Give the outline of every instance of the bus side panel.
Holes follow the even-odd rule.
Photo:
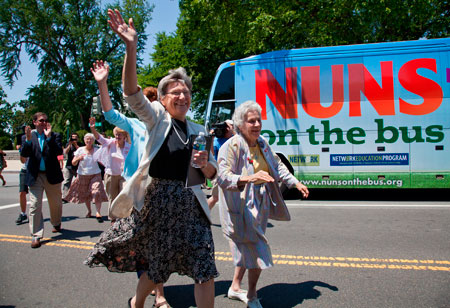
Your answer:
[[[336,52],[331,48],[327,48],[328,53],[315,54],[311,52],[306,56],[300,56],[294,52],[286,53],[286,57],[260,58],[236,63],[236,95],[237,105],[247,100],[256,100],[263,108],[263,134],[275,150],[283,154],[294,168],[296,176],[311,187],[424,188],[450,188],[450,170],[450,73],[449,48],[428,42],[427,48],[414,47],[422,43],[410,42],[402,48],[384,48],[396,44],[377,44],[368,47],[367,52],[347,54]]]
[[[411,176],[411,186],[418,188],[450,188],[450,171],[445,166],[450,159],[450,129],[444,129],[443,134],[445,139],[441,142],[437,143],[415,143],[411,144],[411,169],[413,170]],[[422,135],[427,135],[424,131]]]

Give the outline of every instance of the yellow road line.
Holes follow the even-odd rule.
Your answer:
[[[389,258],[369,258],[347,257],[302,256],[290,255],[282,255],[278,254],[272,256],[274,264],[297,266],[324,267],[363,269],[388,269],[407,270],[430,271],[443,271],[450,272],[450,266],[444,265],[450,265],[450,261],[446,260],[425,260],[411,259]],[[68,240],[61,239],[57,240],[50,238],[43,238],[42,244],[48,246],[64,247],[91,250],[95,243],[86,241]],[[30,244],[30,237],[17,235],[0,234],[0,242],[9,242]],[[215,258],[217,261],[232,262],[231,252],[227,252],[215,251]]]

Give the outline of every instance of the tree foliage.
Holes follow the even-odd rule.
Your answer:
[[[47,113],[56,130],[64,131],[66,120],[70,120],[71,126],[74,130],[87,127],[93,97],[97,95],[97,88],[89,69],[95,59],[104,59],[115,67],[110,76],[109,84],[114,104],[122,102],[121,87],[121,70],[124,53],[124,45],[120,40],[108,27],[106,9],[99,6],[99,1],[87,0],[0,0],[0,68],[9,85],[13,85],[15,80],[26,68],[21,67],[20,57],[25,52],[31,61],[38,64],[40,84],[28,89],[29,101],[33,110]],[[126,19],[133,17],[136,27],[141,34],[139,38],[138,50],[142,51],[147,37],[143,30],[149,21],[153,7],[143,0],[126,0],[121,6],[118,1],[112,7],[120,9]]]
[[[449,1],[445,0],[337,0],[333,1],[315,0],[280,1],[274,0],[229,0],[225,1],[209,0],[180,0],[180,15],[177,26],[176,37],[166,37],[161,40],[181,41],[184,60],[180,59],[177,63],[186,63],[185,67],[193,78],[195,94],[193,103],[197,119],[203,115],[206,99],[217,68],[222,62],[276,50],[311,47],[407,40],[413,40],[424,38],[449,37],[450,11]],[[172,64],[171,45],[161,45],[162,50],[155,51],[159,56],[154,58],[156,68],[166,61]]]
[[[6,136],[7,137],[11,138],[11,134],[10,132],[11,130],[9,126],[10,120],[12,118],[13,114],[13,106],[9,104],[6,100],[6,95],[1,86],[0,87],[0,137]]]
[[[154,52],[150,55],[153,62],[140,70],[138,77],[139,84],[143,87],[152,86],[157,87],[159,81],[162,77],[166,76],[169,70],[179,67],[187,67],[188,62],[185,56],[183,45],[180,36],[178,36],[174,33],[170,34],[166,34],[165,32],[157,33],[156,39],[156,43],[154,47]]]
[[[27,100],[23,100],[19,102],[11,103],[7,102],[7,96],[0,85],[0,138],[2,139],[0,148],[5,149],[12,149],[13,140],[15,135],[20,132],[23,132],[22,125],[29,124],[31,117],[31,113],[26,111],[31,109],[29,109],[29,105]]]

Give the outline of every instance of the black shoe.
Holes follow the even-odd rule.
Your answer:
[[[26,214],[24,214],[20,213],[18,218],[16,219],[15,223],[18,225],[28,222],[28,218]]]
[[[65,204],[69,203],[70,202],[64,199],[62,199],[62,203]]]
[[[56,233],[58,232],[60,233],[62,231],[61,224],[60,224],[56,226],[53,226],[52,233]]]

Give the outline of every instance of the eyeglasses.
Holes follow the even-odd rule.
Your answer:
[[[177,98],[181,96],[182,93],[185,97],[190,96],[190,92],[188,91],[174,91],[176,92],[172,92],[166,93],[172,96]]]
[[[38,120],[38,122],[42,123],[46,122],[44,123],[48,123],[48,119],[42,119]]]

